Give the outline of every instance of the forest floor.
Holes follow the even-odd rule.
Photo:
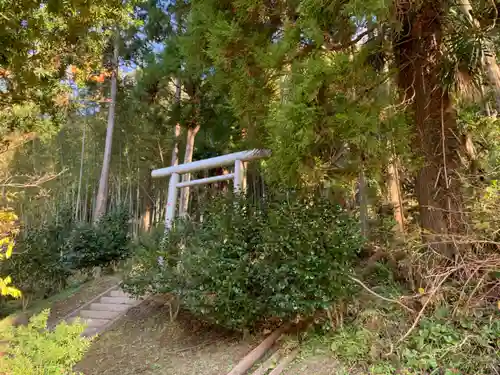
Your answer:
[[[253,337],[243,340],[241,335],[208,325],[198,320],[183,310],[172,323],[169,318],[169,308],[154,301],[148,300],[132,309],[111,328],[96,339],[82,361],[76,366],[75,371],[88,375],[130,375],[134,374],[177,375],[218,375],[228,373],[234,365],[259,343],[258,338]]]
[[[157,375],[222,375],[228,372],[249,352],[260,343],[262,337],[252,336],[244,338],[239,334],[201,322],[186,311],[181,311],[174,321],[170,321],[169,308],[156,301],[148,300],[131,310],[119,320],[107,331],[97,337],[82,361],[75,367],[75,371],[88,375],[130,375],[134,374]],[[338,374],[339,364],[331,356],[318,354],[299,357],[282,375],[323,375]]]

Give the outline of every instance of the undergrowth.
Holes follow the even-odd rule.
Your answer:
[[[451,374],[472,375],[497,375],[500,370],[500,312],[495,305],[486,306],[482,309],[475,309],[473,313],[454,312],[454,306],[442,301],[432,306],[424,317],[417,321],[415,328],[405,337],[416,319],[415,314],[407,313],[396,304],[390,304],[368,293],[362,295],[345,313],[343,321],[339,323],[327,319],[317,322],[315,329],[305,333],[303,356],[321,353],[333,356],[351,368],[348,373],[382,375],[402,374],[409,375]],[[379,295],[392,298],[397,295],[398,285],[387,283],[374,289]]]
[[[19,375],[76,375],[72,368],[79,361],[90,346],[91,340],[80,337],[86,326],[77,322],[70,324],[64,322],[60,324],[52,331],[47,329],[48,309],[30,319],[29,325],[11,326],[1,331],[0,334],[3,340],[3,346],[0,346],[0,374]]]

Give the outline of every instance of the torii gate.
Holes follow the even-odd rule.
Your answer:
[[[246,172],[243,165],[244,162],[265,158],[271,155],[270,150],[259,150],[258,149],[233,153],[211,158],[154,170],[151,172],[152,178],[166,177],[170,176],[166,209],[165,224],[165,232],[170,231],[176,214],[176,208],[178,189],[179,188],[205,184],[228,180],[233,180],[234,187],[234,191],[239,194],[242,190],[243,182]],[[234,169],[233,173],[194,180],[184,182],[180,182],[180,175],[213,168],[226,166],[234,164]]]

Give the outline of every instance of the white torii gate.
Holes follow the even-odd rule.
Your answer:
[[[265,158],[271,155],[270,150],[258,150],[253,150],[238,152],[207,159],[192,162],[159,169],[153,170],[151,174],[153,178],[165,177],[170,176],[166,209],[165,228],[165,232],[170,231],[176,212],[176,208],[178,188],[211,183],[228,180],[233,180],[234,186],[234,191],[237,193],[241,192],[245,171],[243,165],[244,162]],[[179,182],[181,174],[188,173],[230,165],[234,163],[234,172],[229,174],[210,177],[183,182]]]

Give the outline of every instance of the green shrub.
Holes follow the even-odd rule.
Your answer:
[[[80,360],[90,345],[90,340],[80,337],[85,327],[79,323],[70,325],[61,322],[53,331],[46,330],[46,326],[49,310],[45,311],[31,318],[30,323],[26,326],[10,327],[7,332],[2,332],[3,338],[7,343],[0,359],[0,374],[19,375],[66,375],[75,374],[72,370],[73,366]]]
[[[128,257],[130,253],[128,226],[129,216],[127,210],[122,209],[111,212],[103,216],[96,225],[85,223],[80,224],[71,232],[66,241],[65,246],[65,263],[73,269],[84,270],[89,270],[95,267],[104,267],[108,266],[112,263],[122,260]]]
[[[69,215],[61,216],[50,222],[46,222],[35,228],[27,228],[20,234],[16,244],[16,252],[10,259],[0,262],[0,274],[10,275],[15,285],[21,289],[24,298],[41,298],[50,296],[59,291],[67,285],[67,280],[73,271],[80,270],[88,271],[97,266],[107,266],[111,263],[126,258],[129,254],[128,213],[124,210],[118,210],[106,214],[96,226],[86,223],[74,223]]]
[[[45,297],[57,292],[66,286],[66,281],[71,272],[62,260],[64,242],[71,232],[71,225],[62,220],[50,223],[45,223],[36,228],[30,228],[21,233],[16,242],[16,251],[11,258],[1,263],[2,274],[10,274],[15,284],[19,287],[25,296]]]
[[[138,254],[138,259],[124,285],[132,293],[141,294],[148,290],[155,292],[171,292],[179,295],[188,309],[215,323],[235,329],[247,328],[264,319],[273,318],[291,319],[299,315],[310,316],[317,310],[329,306],[337,299],[352,294],[353,286],[348,277],[361,245],[361,238],[357,223],[337,206],[319,197],[301,197],[293,193],[274,194],[258,208],[248,202],[223,199],[214,201],[203,215],[203,222],[198,224],[179,222],[174,230],[156,251],[148,250]]]

